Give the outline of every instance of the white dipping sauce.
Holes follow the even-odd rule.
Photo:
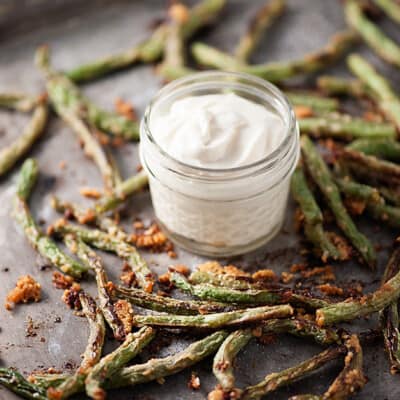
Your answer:
[[[155,214],[167,234],[180,245],[195,252],[216,256],[240,254],[258,247],[275,236],[282,226],[285,215],[291,175],[297,162],[299,153],[299,135],[293,112],[278,90],[270,87],[268,83],[249,77],[246,89],[254,100],[239,96],[243,86],[234,94],[229,88],[237,86],[229,78],[229,73],[223,73],[221,85],[228,88],[220,93],[197,95],[195,88],[192,95],[188,90],[182,95],[171,96],[182,89],[179,83],[172,83],[169,92],[166,87],[148,110],[142,122],[140,152],[142,164],[149,176],[149,183]],[[208,73],[200,76],[219,76],[212,84],[218,86],[221,73]],[[223,80],[227,75],[228,81]]]
[[[229,93],[187,97],[174,102],[164,114],[153,115],[151,122],[151,129],[154,139],[165,152],[177,160],[193,166],[211,169],[226,169],[240,167],[254,163],[264,158],[276,149],[282,140],[285,127],[281,118],[264,107],[235,94]]]

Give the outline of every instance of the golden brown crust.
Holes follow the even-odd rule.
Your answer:
[[[132,329],[134,312],[133,311],[131,304],[125,300],[119,300],[114,303],[114,309],[117,316],[121,322],[122,322],[125,334],[128,334]]]
[[[215,261],[211,261],[198,265],[197,269],[202,272],[209,272],[215,274],[225,274],[237,277],[250,277],[250,274],[232,265],[222,266],[219,262]]]
[[[263,270],[258,270],[258,271],[252,274],[252,279],[255,281],[276,281],[278,278],[276,274],[273,270],[269,269],[261,269]]]

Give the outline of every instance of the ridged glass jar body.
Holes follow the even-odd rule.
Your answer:
[[[285,216],[291,176],[299,158],[299,131],[293,111],[285,96],[274,86],[265,81],[248,75],[224,72],[203,72],[175,81],[163,88],[148,107],[141,124],[141,136],[140,153],[142,164],[149,176],[149,184],[156,217],[163,228],[173,241],[193,252],[213,256],[228,256],[245,253],[258,247],[270,240],[280,230]],[[189,96],[223,93],[231,92],[262,105],[279,116],[285,124],[285,132],[278,148],[261,160],[246,166],[229,169],[213,169],[201,168],[180,162],[169,155],[158,145],[151,132],[151,118],[159,112],[164,112],[177,100]]]

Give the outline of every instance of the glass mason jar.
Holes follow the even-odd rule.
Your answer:
[[[148,107],[141,123],[140,141],[140,155],[142,164],[148,175],[152,200],[156,217],[162,228],[173,241],[184,248],[195,253],[218,257],[223,257],[245,253],[264,244],[276,235],[284,222],[291,177],[299,157],[299,130],[294,113],[289,102],[279,89],[264,80],[245,74],[225,72],[201,72],[176,80],[162,88]],[[176,100],[189,96],[225,93],[232,92],[249,100],[264,106],[282,119],[285,127],[285,132],[278,147],[264,158],[249,165],[228,169],[207,169],[187,164],[173,158],[160,147],[152,135],[152,118],[167,111]],[[186,138],[190,142],[190,132]],[[189,112],[187,118],[191,117]]]

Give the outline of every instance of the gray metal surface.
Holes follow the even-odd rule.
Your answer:
[[[0,182],[0,303],[4,301],[7,292],[14,286],[19,275],[29,273],[43,285],[43,299],[40,303],[17,307],[13,312],[7,312],[0,304],[0,364],[20,368],[25,374],[35,369],[52,367],[63,369],[76,366],[86,342],[87,330],[86,321],[73,315],[60,300],[61,292],[51,286],[51,270],[39,268],[45,264],[30,247],[21,231],[10,217],[10,205],[15,186],[15,172]],[[43,90],[42,78],[31,63],[36,45],[47,43],[52,47],[54,66],[66,69],[109,53],[126,48],[144,38],[153,19],[162,15],[166,1],[147,1],[115,2],[91,1],[90,12],[83,13],[77,18],[72,11],[55,22],[44,6],[41,20],[46,22],[40,29],[28,30],[22,26],[15,30],[18,34],[0,38],[0,91],[10,90],[27,91],[33,93]],[[77,188],[86,185],[101,187],[101,181],[96,169],[83,155],[72,132],[58,119],[52,118],[44,137],[34,148],[32,155],[38,158],[42,173],[31,202],[36,218],[48,223],[58,217],[49,206],[50,195],[54,192],[63,198],[83,202]],[[325,44],[330,35],[344,26],[340,1],[292,0],[288,12],[271,31],[255,57],[257,61],[294,58]],[[318,347],[306,341],[280,336],[274,344],[263,346],[252,342],[239,356],[237,367],[238,385],[242,387],[256,382],[266,374],[292,365],[318,352]],[[99,104],[111,108],[117,95],[133,102],[141,114],[148,101],[161,85],[150,66],[138,66],[85,86],[84,91]],[[168,379],[162,386],[156,383],[132,388],[110,394],[111,399],[128,399],[143,400],[204,399],[215,384],[210,370],[211,360],[207,361]],[[234,262],[250,270],[262,267],[272,268],[279,272],[288,269],[293,262],[299,261],[300,238],[293,232],[292,213],[290,209],[284,230],[267,247]],[[387,361],[380,343],[365,346],[365,369],[370,381],[357,399],[398,399],[400,395],[399,377],[389,375]],[[200,38],[227,50],[231,49],[250,16],[262,1],[238,1],[230,1],[221,23]],[[284,400],[290,394],[315,392],[321,394],[340,369],[340,364],[334,364],[314,376],[288,389],[284,389],[269,397]],[[386,251],[381,251],[378,272],[374,274],[355,264],[334,266],[339,282],[360,279],[365,281],[365,292],[375,289],[386,258]],[[0,146],[4,146],[16,137],[26,121],[26,117],[1,111],[0,116]],[[129,204],[126,221],[129,225],[137,215],[149,222],[153,218],[150,200],[146,192],[135,197]],[[138,163],[136,145],[129,145],[119,150],[117,156],[125,177],[134,172]],[[396,233],[377,230],[375,226],[365,224],[361,227],[374,235],[374,241],[385,248]],[[162,273],[172,261],[165,255],[144,254],[154,272]],[[118,279],[122,262],[108,255],[103,255],[111,279]],[[204,259],[177,249],[179,257],[177,261],[193,267]],[[192,370],[200,374],[201,386],[200,391],[192,391],[186,386]],[[29,317],[37,327],[35,337],[26,337],[25,329]],[[0,387],[0,400],[9,400],[17,398]],[[357,329],[375,326],[376,320],[358,322]],[[160,354],[180,349],[184,342],[173,343]],[[396,29],[392,24],[385,22],[389,31],[394,35]],[[400,82],[400,76],[387,68],[395,81]],[[66,170],[60,170],[59,161],[66,161]],[[84,284],[93,294],[93,283]],[[137,361],[145,359],[149,355],[145,352]],[[345,67],[339,66],[334,71],[343,71]],[[61,317],[61,322],[56,322],[56,317]]]

